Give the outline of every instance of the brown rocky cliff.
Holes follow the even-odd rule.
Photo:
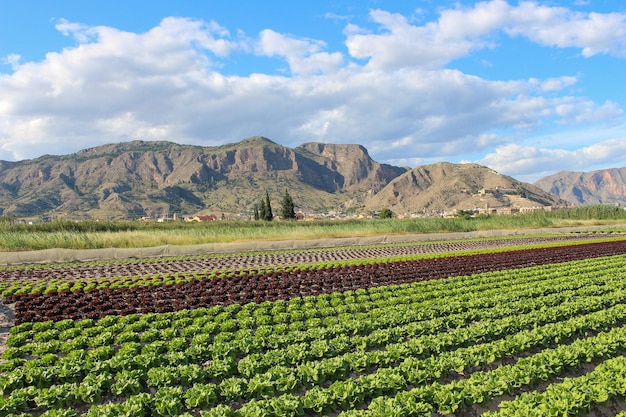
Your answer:
[[[388,184],[392,179],[405,172],[406,168],[394,167],[378,163],[371,158],[366,150],[362,145],[350,144],[331,144],[312,142],[301,145],[297,150],[301,150],[320,157],[320,164],[332,170],[334,170],[341,175],[343,187],[347,189],[357,189],[361,191],[378,191]]]
[[[622,197],[626,197],[626,185],[625,178],[619,170],[604,170],[591,173],[587,178],[583,178],[582,184],[590,190],[597,194],[598,193],[605,193],[616,196]]]
[[[506,202],[504,197],[476,194],[479,188],[521,187],[530,198],[529,203],[550,204],[549,194],[511,179],[503,183],[502,176],[487,168],[469,164],[460,165],[444,163],[409,170],[375,162],[361,145],[307,143],[294,149],[277,144],[264,137],[251,137],[240,142],[214,147],[183,145],[167,142],[149,142],[137,141],[105,145],[83,150],[71,155],[47,156],[31,160],[14,162],[0,162],[0,216],[13,215],[18,217],[41,216],[76,218],[136,218],[146,214],[152,216],[176,213],[181,216],[199,213],[250,213],[267,190],[277,208],[286,188],[292,196],[298,207],[322,212],[339,211],[348,208],[378,210],[384,206],[416,214],[425,207],[447,209],[473,204],[483,204],[486,198],[495,198],[493,204]],[[466,200],[468,195],[475,200]]]
[[[626,205],[626,167],[586,172],[578,172],[566,171],[551,175],[541,179],[533,183],[544,190],[548,191],[574,204],[615,204]]]
[[[250,210],[263,190],[270,189],[280,197],[288,187],[293,197],[304,206],[313,209],[333,207],[340,211],[344,198],[359,199],[346,185],[346,176],[350,186],[357,189],[362,178],[368,182],[362,188],[382,189],[392,177],[388,174],[381,175],[381,166],[369,158],[366,151],[357,145],[342,147],[343,152],[336,152],[323,157],[282,146],[262,137],[252,137],[238,143],[215,147],[204,147],[174,144],[169,142],[148,142],[138,141],[106,145],[63,156],[46,156],[32,160],[3,164],[4,169],[0,173],[0,214],[21,216],[51,214],[84,214],[88,217],[128,217],[129,210],[134,216],[150,207],[161,212],[177,212],[190,214],[212,207],[217,210],[235,213]],[[359,156],[354,162],[349,160],[352,154]],[[339,192],[348,194],[337,197]],[[334,156],[342,160],[333,161]]]

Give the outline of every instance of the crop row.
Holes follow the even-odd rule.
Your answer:
[[[277,370],[299,384],[318,384],[336,375],[338,359],[351,371],[357,372],[375,367],[396,365],[408,356],[419,356],[429,352],[443,355],[448,351],[470,343],[476,343],[516,334],[526,338],[525,347],[530,343],[545,344],[556,330],[559,338],[570,337],[576,332],[583,332],[614,325],[626,318],[626,308],[618,302],[625,302],[623,288],[620,293],[609,293],[588,297],[590,302],[585,302],[583,294],[561,304],[555,304],[553,297],[542,297],[535,305],[545,304],[542,312],[530,310],[531,304],[520,302],[513,308],[498,309],[496,315],[487,306],[472,314],[492,321],[487,326],[459,320],[458,327],[442,338],[432,325],[442,323],[437,319],[432,319],[427,327],[406,326],[406,335],[395,340],[391,337],[396,328],[379,331],[375,337],[363,336],[346,339],[344,329],[334,325],[333,330],[344,334],[327,339],[311,340],[290,346],[272,347],[269,338],[256,337],[247,332],[239,332],[232,341],[223,341],[223,335],[210,340],[211,330],[197,334],[185,344],[181,338],[173,338],[174,343],[165,346],[162,339],[152,341],[147,336],[154,333],[146,332],[130,337],[129,330],[122,331],[108,341],[121,346],[114,359],[114,353],[102,339],[91,344],[82,338],[69,339],[62,343],[52,343],[52,332],[44,331],[35,334],[30,341],[6,351],[4,357],[11,359],[3,367],[5,374],[1,388],[21,386],[28,382],[43,387],[72,381],[94,371],[94,367],[107,372],[132,368],[140,369],[149,387],[162,382],[168,386],[192,369],[195,374],[195,380],[236,375],[249,387],[265,380],[265,386]],[[220,367],[212,365],[202,369],[195,365],[188,369],[179,365],[208,360],[219,361]],[[125,356],[138,348],[142,340],[141,353],[136,352],[132,360]],[[41,360],[32,360],[23,368],[25,357],[39,357]],[[66,353],[61,359],[50,356],[53,352]],[[108,361],[104,364],[94,364],[94,358]],[[201,350],[187,347],[202,343]],[[576,314],[577,318],[568,320],[568,315]],[[12,345],[20,344],[12,336]],[[557,327],[553,327],[559,320],[564,321]],[[85,354],[84,349],[93,349]],[[307,344],[310,352],[304,349]],[[129,325],[127,329],[137,328]]]
[[[590,404],[602,404],[610,398],[624,398],[626,391],[626,357],[622,356],[626,349],[626,331],[623,327],[590,338],[580,339],[570,344],[544,350],[529,357],[520,359],[513,364],[500,366],[493,370],[472,373],[468,378],[453,381],[449,383],[438,383],[412,388],[399,393],[394,397],[378,397],[371,402],[367,410],[352,410],[339,415],[343,417],[358,417],[396,415],[409,416],[432,416],[433,411],[443,414],[451,414],[464,407],[490,402],[494,398],[510,394],[517,388],[523,388],[547,381],[564,374],[569,370],[577,369],[586,363],[599,363],[595,369],[584,377],[583,383],[594,390],[586,393],[578,393],[578,402],[574,402],[574,396],[561,395],[560,401],[554,395],[561,383],[550,384],[543,395],[535,393],[533,399],[530,395],[518,397],[517,402],[504,402],[502,415],[517,416],[560,416],[575,415],[586,410]],[[550,400],[557,400],[556,404],[542,401],[547,395]],[[266,404],[256,404],[260,410]]]
[[[484,417],[510,417],[524,415],[580,415],[595,406],[603,404],[612,398],[623,399],[626,395],[626,357],[621,356],[605,361],[597,366],[592,372],[575,378],[566,378],[560,383],[550,385],[544,392],[535,391],[524,393],[515,399],[500,403],[500,412],[488,412],[483,414]],[[622,412],[616,417],[626,417],[626,412]]]
[[[21,354],[38,356],[59,350],[65,353],[74,349],[98,348],[111,343],[122,344],[128,342],[170,342],[170,346],[187,346],[190,337],[220,358],[225,353],[239,355],[285,349],[278,357],[301,357],[328,349],[325,345],[339,344],[349,349],[372,348],[439,331],[443,328],[453,328],[487,320],[495,320],[512,315],[535,312],[545,306],[558,306],[563,318],[582,307],[590,312],[624,302],[621,277],[611,275],[624,264],[624,256],[615,256],[598,261],[586,260],[567,265],[567,273],[561,272],[559,277],[550,279],[554,267],[549,265],[506,272],[506,282],[502,272],[395,286],[377,287],[349,292],[258,304],[215,306],[209,309],[185,310],[174,313],[119,316],[108,316],[96,323],[90,319],[23,323],[13,328],[8,343],[11,348],[18,347]],[[247,375],[257,371],[268,361],[257,355],[245,366]],[[312,349],[301,344],[324,341]]]
[[[144,407],[154,407],[157,415],[178,415],[184,410],[205,409],[210,416],[219,410],[242,416],[272,415],[277,416],[304,414],[315,415],[359,408],[371,401],[369,409],[355,415],[386,415],[389,410],[401,408],[406,413],[395,415],[411,415],[415,407],[447,414],[467,405],[480,404],[518,388],[544,381],[599,358],[608,358],[626,351],[626,329],[618,327],[585,339],[584,333],[624,318],[624,308],[618,318],[600,313],[556,324],[550,324],[492,341],[424,357],[406,355],[398,366],[383,366],[370,373],[348,374],[340,359],[332,364],[341,366],[331,374],[334,381],[327,386],[316,384],[303,387],[290,368],[278,367],[248,380],[234,376],[218,379],[208,379],[200,366],[179,363],[168,366],[153,366],[147,372],[139,368],[116,370],[99,368],[98,373],[89,373],[81,379],[69,371],[69,381],[39,388],[33,385],[12,389],[6,398],[5,411],[25,411],[30,403],[42,408],[67,407],[93,403],[114,393],[129,399],[156,390],[155,396]],[[544,349],[532,357],[520,360],[513,365],[501,365],[501,360],[537,348]],[[112,415],[119,404],[93,406],[88,415]],[[581,338],[555,348],[545,348],[556,341],[570,341],[571,336]],[[165,408],[156,407],[164,395],[172,405]],[[299,369],[312,366],[306,362]],[[470,376],[466,379],[460,377],[466,373]],[[495,366],[496,371],[486,371]]]
[[[284,350],[273,358],[306,357],[329,349],[320,345],[313,349],[298,344],[324,341],[326,345],[339,344],[348,349],[374,348],[448,328],[455,328],[486,320],[498,320],[504,317],[532,313],[543,307],[556,307],[563,317],[582,308],[589,312],[623,303],[625,283],[610,274],[623,265],[624,256],[606,258],[600,263],[581,262],[574,281],[569,273],[546,282],[551,266],[507,272],[508,282],[498,282],[498,288],[490,288],[496,280],[501,281],[501,274],[482,274],[475,280],[464,277],[450,280],[400,286],[372,288],[351,294],[333,294],[328,297],[309,297],[303,302],[280,302],[221,307],[165,314],[109,316],[95,324],[93,320],[24,323],[15,327],[8,342],[11,348],[19,347],[22,355],[40,356],[50,351],[95,348],[111,343],[171,341],[178,337],[198,337],[204,348],[221,358],[225,353],[238,355]],[[252,374],[264,367],[276,365],[266,354],[253,357],[253,362],[246,365],[246,374]],[[451,300],[445,304],[440,303],[443,296]],[[232,332],[237,337],[233,340],[227,338]],[[181,339],[174,345],[185,345]],[[345,335],[352,336],[346,343]]]
[[[114,416],[127,414],[140,415],[241,416],[336,415],[343,410],[345,415],[430,415],[497,401],[500,396],[575,372],[587,363],[598,364],[609,358],[606,367],[612,370],[613,358],[626,352],[626,306],[625,255],[605,257],[393,286],[362,288],[358,290],[272,302],[225,305],[167,313],[105,317],[100,320],[75,320],[26,322],[13,328],[2,366],[0,411],[7,413],[36,413],[56,408],[58,415]],[[621,395],[613,383],[607,396]]]
[[[600,238],[596,234],[564,235],[553,236],[442,242],[428,242],[408,244],[395,244],[382,246],[296,251],[279,251],[259,253],[209,255],[168,258],[155,258],[85,262],[78,262],[59,264],[50,263],[0,267],[0,292],[5,292],[14,283],[23,286],[27,283],[31,283],[31,289],[51,283],[63,285],[71,281],[73,285],[80,283],[83,287],[113,280],[137,281],[141,278],[161,279],[173,283],[184,277],[194,276],[198,273],[206,275],[212,274],[225,275],[231,271],[292,266],[315,265],[370,259],[405,260],[436,254],[500,250],[530,247],[540,245],[562,245],[576,242],[624,239],[624,234],[614,234]]]
[[[279,272],[235,275],[231,277],[207,279],[203,278],[171,285],[126,287],[54,292],[45,294],[25,294],[6,297],[9,302],[16,302],[15,315],[17,323],[37,321],[89,318],[96,319],[108,315],[175,311],[224,304],[244,304],[252,302],[258,303],[335,292],[352,291],[363,288],[420,281],[506,269],[626,253],[626,240],[534,249],[451,257],[425,259],[403,262],[352,264],[348,266],[329,268],[296,269]]]

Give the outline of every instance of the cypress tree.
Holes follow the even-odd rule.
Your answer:
[[[266,190],[265,207],[265,213],[264,220],[270,221],[273,219],[273,215],[270,201],[268,192]]]
[[[295,208],[292,197],[289,194],[287,189],[285,189],[285,193],[283,197],[282,203],[282,207],[281,216],[283,219],[294,220],[296,219]]]
[[[259,219],[264,220],[266,220],[267,214],[267,208],[265,204],[265,200],[261,199],[260,203],[259,204]]]

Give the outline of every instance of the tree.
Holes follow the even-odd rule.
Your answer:
[[[254,220],[260,220],[259,204],[255,204],[254,209]]]
[[[463,219],[469,219],[474,216],[474,211],[472,210],[465,210],[461,209],[463,210],[459,210],[455,213],[455,217]]]
[[[270,201],[268,192],[266,190],[266,216],[265,220],[270,221],[273,219],[273,214]]]
[[[285,193],[282,200],[282,207],[281,216],[283,219],[294,220],[296,219],[295,208],[292,197],[285,188]]]
[[[384,219],[388,218],[392,218],[394,215],[394,213],[388,208],[382,208],[379,214],[379,218]]]
[[[260,219],[268,221],[271,221],[273,218],[273,214],[270,201],[268,192],[266,190],[266,193],[265,200],[262,199],[260,205],[259,211],[259,215]]]
[[[259,219],[261,220],[265,220],[267,215],[267,209],[265,204],[265,200],[261,199],[258,210],[259,212]]]

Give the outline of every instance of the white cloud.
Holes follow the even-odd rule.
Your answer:
[[[127,48],[126,42],[145,48],[145,55],[153,55],[157,53],[164,53],[178,49],[183,45],[193,45],[205,49],[218,56],[226,56],[237,46],[227,39],[231,36],[228,31],[215,22],[207,22],[187,18],[167,17],[162,20],[160,25],[143,34],[138,34],[120,31],[113,28],[102,26],[90,27],[82,24],[69,22],[62,18],[55,26],[61,33],[67,36],[73,36],[80,44],[97,43],[113,48],[123,46]]]
[[[162,132],[168,131],[172,134],[180,134],[188,120],[172,109],[184,105],[192,105],[188,98],[201,98],[194,90],[203,85],[205,95],[224,94],[224,77],[208,71],[212,64],[208,53],[223,57],[238,46],[226,38],[229,34],[217,24],[178,18],[166,18],[158,26],[143,34],[129,33],[106,27],[92,27],[61,21],[56,27],[65,34],[74,36],[80,43],[75,47],[49,53],[43,62],[22,64],[10,75],[0,77],[0,108],[3,118],[11,122],[1,124],[0,135],[6,149],[14,149],[14,159],[36,152],[62,153],[72,151],[89,140],[89,145],[99,144],[123,138],[163,139]],[[184,126],[171,127],[179,123]]]
[[[577,77],[567,76],[562,76],[564,77],[545,79],[547,80],[541,80],[531,79],[530,82],[532,83],[536,82],[539,86],[540,90],[545,92],[552,91],[557,91],[561,90],[566,87],[571,86],[577,83],[578,81]]]
[[[369,60],[369,65],[374,68],[396,68],[410,66],[425,68],[440,68],[455,59],[466,56],[474,51],[485,48],[495,47],[498,33],[502,31],[511,36],[523,36],[541,45],[578,48],[586,58],[600,53],[626,58],[626,13],[581,13],[562,7],[545,6],[532,2],[520,2],[518,6],[513,6],[503,0],[494,0],[477,3],[470,7],[459,6],[455,9],[443,10],[437,22],[429,22],[422,26],[411,25],[405,16],[381,10],[372,10],[370,14],[371,20],[379,26],[379,33],[371,33],[352,25],[345,32],[348,37],[346,44],[352,57]]]
[[[17,55],[3,60],[14,65],[12,74],[0,74],[0,159],[23,159],[46,153],[62,154],[105,143],[134,139],[165,140],[204,145],[217,145],[261,134],[288,146],[295,146],[307,141],[363,144],[380,162],[444,160],[462,155],[491,153],[484,158],[484,164],[526,175],[556,160],[566,162],[572,151],[548,150],[547,145],[528,145],[520,140],[543,126],[573,126],[620,119],[624,113],[617,103],[608,100],[601,104],[569,92],[580,80],[570,76],[499,81],[484,79],[440,66],[480,48],[493,47],[502,31],[546,44],[548,36],[537,33],[540,25],[547,32],[553,25],[572,32],[580,28],[580,37],[553,38],[550,45],[574,47],[616,55],[615,46],[620,44],[620,15],[580,15],[569,10],[522,2],[515,6],[498,0],[442,11],[439,20],[415,27],[406,17],[381,10],[371,11],[371,18],[381,31],[375,34],[349,23],[344,30],[350,57],[328,50],[325,41],[293,36],[267,29],[250,39],[241,32],[233,39],[225,28],[216,23],[180,18],[167,18],[146,33],[131,33],[104,26],[92,27],[60,20],[56,29],[78,42],[74,47],[48,53],[44,61],[22,63]],[[274,59],[289,69],[282,74],[225,75],[219,71],[235,53]],[[598,26],[600,20],[610,24],[617,36],[609,40]],[[614,151],[620,148],[610,141],[603,143]],[[599,146],[588,151],[600,155]],[[365,65],[351,58],[366,59]]]
[[[616,139],[611,139],[573,150],[542,148],[512,144],[497,147],[494,153],[489,153],[482,160],[476,161],[497,171],[526,181],[533,182],[545,176],[561,171],[588,171],[593,170],[598,166],[623,166],[623,156],[626,152],[626,137]]]
[[[295,75],[304,75],[333,72],[343,64],[343,56],[339,53],[326,53],[321,50],[327,46],[324,42],[308,39],[301,39],[281,34],[267,28],[261,32],[258,44],[258,53],[262,55],[284,57],[289,64],[291,73]]]
[[[533,2],[522,2],[518,7],[511,9],[511,25],[505,29],[510,35],[522,35],[542,45],[580,48],[584,57],[589,57],[600,53],[622,57],[626,57],[626,13],[610,13],[606,14],[574,12],[564,7],[552,7],[539,5]]]
[[[442,11],[440,18],[437,24],[437,29],[443,39],[454,39],[477,38],[489,33],[507,24],[508,19],[512,8],[507,2],[500,0],[484,2],[476,3],[472,8],[460,8]]]
[[[372,20],[381,26],[382,33],[378,34],[365,33],[360,29],[353,26],[345,32],[348,36],[346,44],[352,57],[363,59],[369,58],[369,66],[374,69],[408,67],[437,68],[442,66],[451,60],[468,54],[472,50],[480,48],[482,43],[474,42],[462,37],[449,37],[442,33],[437,24],[430,23],[421,27],[410,25],[406,17],[381,10],[372,10],[371,15]]]
[[[0,63],[4,65],[10,65],[13,71],[17,70],[20,64],[22,57],[18,54],[10,54],[4,58],[0,58]]]
[[[561,119],[556,123],[563,124],[567,123],[571,124],[592,123],[617,117],[623,113],[622,109],[615,103],[608,101],[600,105],[589,101],[584,101],[570,97],[564,97],[555,108],[555,114]]]
[[[92,40],[97,39],[98,35],[98,28],[91,27],[78,23],[70,22],[65,19],[60,19],[54,27],[65,36],[72,36],[80,43],[86,43]]]

